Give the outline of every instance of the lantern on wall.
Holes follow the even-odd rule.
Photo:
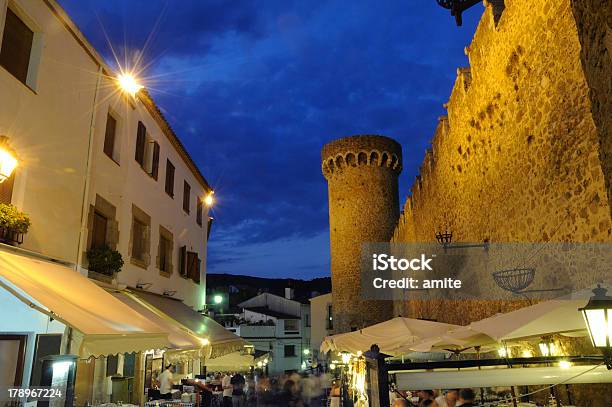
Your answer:
[[[0,183],[4,182],[5,180],[9,178],[16,167],[17,167],[18,163],[14,150],[9,146],[8,141],[8,137],[4,136],[0,136]]]
[[[599,285],[593,291],[594,295],[584,307],[579,309],[582,313],[587,326],[588,330],[593,346],[601,351],[604,357],[604,361],[608,369],[612,370],[612,297],[607,295],[607,290]]]

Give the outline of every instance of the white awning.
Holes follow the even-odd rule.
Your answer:
[[[0,250],[0,279],[3,287],[29,305],[45,309],[56,319],[77,330],[74,340],[81,345],[70,350],[83,358],[104,355],[164,348],[169,347],[168,335],[158,326],[117,299],[76,271],[66,266]]]
[[[177,324],[185,331],[198,337],[205,346],[204,353],[200,352],[196,355],[213,358],[237,351],[241,351],[246,346],[250,344],[247,341],[227,330],[213,319],[199,313],[177,299],[139,290],[129,290],[133,295],[149,305],[151,310],[166,320]],[[175,354],[187,355],[186,351]]]
[[[585,291],[564,299],[550,300],[503,314],[499,314],[470,324],[466,326],[453,329],[440,335],[429,337],[409,346],[409,350],[423,352],[468,348],[481,345],[483,351],[491,350],[487,348],[502,342],[509,343],[529,338],[547,336],[553,334],[565,334],[569,336],[587,335],[586,326],[581,314],[577,309],[587,304],[589,296]]]
[[[368,351],[373,344],[378,345],[382,353],[395,356],[410,352],[408,349],[405,353],[403,349],[414,343],[424,338],[440,335],[454,328],[459,328],[456,325],[409,318],[397,317],[390,320],[367,327],[357,331],[329,336],[324,339],[320,349],[324,353],[331,351],[340,352],[345,351],[353,353]]]

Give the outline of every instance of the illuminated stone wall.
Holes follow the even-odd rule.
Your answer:
[[[442,230],[452,231],[454,242],[561,242],[606,242],[611,240],[610,205],[607,190],[612,172],[610,133],[610,56],[607,50],[611,34],[593,0],[532,2],[528,0],[509,0],[496,22],[491,5],[487,7],[470,46],[466,48],[471,68],[460,68],[447,106],[448,116],[441,117],[430,149],[426,153],[420,172],[406,201],[392,240],[399,242],[435,241],[435,232]],[[408,304],[395,302],[395,313],[456,323],[466,323],[521,304],[501,302],[494,307],[475,304]]]

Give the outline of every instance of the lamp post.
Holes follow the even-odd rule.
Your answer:
[[[593,291],[594,295],[584,307],[579,309],[583,314],[593,346],[601,351],[604,357],[604,362],[609,370],[612,370],[612,297],[607,295],[607,290],[599,284]]]

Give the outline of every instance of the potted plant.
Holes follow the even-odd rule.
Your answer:
[[[24,212],[20,211],[12,204],[0,204],[0,242],[8,244],[21,244],[23,241],[23,235],[26,234],[31,224],[29,217]]]
[[[87,251],[88,265],[88,270],[107,276],[113,276],[117,273],[120,272],[124,264],[121,254],[117,250],[111,249],[108,245],[103,245],[105,246],[92,248]]]

